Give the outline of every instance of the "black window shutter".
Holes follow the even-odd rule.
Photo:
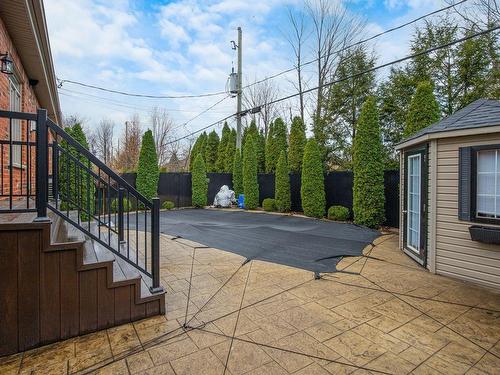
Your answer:
[[[458,216],[459,220],[471,221],[472,219],[471,197],[472,165],[472,147],[461,147],[459,150],[459,172],[458,195]]]

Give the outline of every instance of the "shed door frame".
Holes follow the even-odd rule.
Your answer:
[[[421,265],[425,267],[427,263],[427,246],[428,218],[427,206],[428,192],[428,144],[424,145],[404,152],[404,187],[403,210],[403,224],[402,228],[403,232],[403,248],[404,252]],[[419,248],[417,249],[411,247],[408,243],[408,171],[409,171],[408,164],[409,159],[413,159],[416,158],[420,158],[420,217],[419,227],[420,231],[419,238]]]

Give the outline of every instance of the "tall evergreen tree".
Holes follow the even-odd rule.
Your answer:
[[[281,151],[285,151],[287,154],[288,145],[287,140],[288,136],[287,131],[287,125],[281,118],[277,118],[274,122],[272,126],[272,131],[269,132],[268,139],[266,146],[265,156],[266,160],[266,172],[271,173],[275,171],[277,162]]]
[[[193,165],[194,161],[199,153],[201,154],[204,159],[205,157],[205,153],[207,136],[206,132],[203,132],[203,133],[199,135],[194,144],[191,150],[190,156],[190,160],[189,169],[191,172]]]
[[[269,173],[273,172],[274,168],[274,158],[273,160],[274,154],[275,143],[274,134],[274,122],[270,122],[266,141],[265,150],[265,173]]]
[[[224,168],[224,172],[228,173],[232,173],[236,147],[236,133],[235,129],[231,129],[225,152]]]
[[[340,82],[331,86],[326,103],[325,114],[325,118],[328,124],[328,133],[329,137],[328,142],[328,163],[346,169],[350,169],[352,161],[352,143],[356,134],[356,125],[361,108],[367,97],[373,93],[375,89],[375,72],[362,73],[374,67],[375,61],[373,54],[370,54],[365,46],[359,46],[349,50],[341,57],[341,61],[337,69],[334,79]],[[353,75],[358,75],[354,78],[348,78]]]
[[[233,190],[235,193],[236,198],[241,194],[243,194],[243,168],[240,150],[236,149],[234,155],[232,173]]]
[[[299,173],[301,169],[305,145],[307,140],[306,139],[305,127],[301,117],[297,116],[293,118],[290,131],[289,141],[289,145],[288,162],[289,168],[292,173]]]
[[[420,130],[436,122],[440,119],[440,112],[438,104],[433,93],[433,87],[431,83],[427,81],[428,82],[421,82],[418,86],[415,94],[410,104],[403,135],[404,137],[408,137]]]
[[[256,150],[257,156],[258,172],[260,173],[264,173],[265,171],[265,153],[266,139],[264,133],[265,132],[261,129],[259,133],[256,136]]]
[[[205,163],[207,172],[216,172],[216,168],[217,154],[219,143],[220,142],[219,137],[214,129],[209,135],[207,139],[205,151]]]
[[[222,131],[221,139],[218,148],[217,152],[216,171],[217,172],[221,173],[226,171],[225,169],[225,165],[226,151],[227,145],[230,139],[231,130],[228,125],[225,121]]]
[[[286,212],[290,211],[291,207],[290,179],[289,170],[286,156],[285,151],[281,151],[278,161],[276,169],[275,180],[275,202],[277,210],[281,212]]]
[[[353,189],[353,205],[354,219],[355,223],[371,227],[376,227],[383,223],[384,217],[385,198],[384,191],[384,170],[383,151],[377,106],[374,97],[369,97],[363,106],[357,126],[357,135],[354,142],[353,167],[354,178]]]
[[[304,153],[301,176],[301,198],[303,211],[306,216],[320,218],[324,216],[326,202],[325,197],[324,182],[323,163],[320,148],[314,138],[307,141]]]
[[[90,168],[90,162],[73,147],[69,145],[66,141],[62,141],[60,146],[69,153],[61,153],[59,162],[60,170],[58,178],[59,182],[59,190],[61,198],[61,208],[72,210],[78,208],[77,202],[81,208],[88,209],[89,213],[81,211],[80,216],[81,220],[86,221],[94,212],[94,201],[95,191],[94,178],[87,172],[80,167],[80,163]],[[65,131],[79,143],[83,147],[88,150],[89,146],[81,124],[77,123],[70,127],[65,128]],[[80,161],[78,163],[74,160]]]
[[[195,160],[193,165],[192,178],[192,205],[199,208],[207,205],[208,187],[208,179],[206,173],[205,163],[201,154],[198,154]]]
[[[150,200],[157,195],[157,191],[159,179],[159,174],[158,159],[153,135],[151,130],[147,130],[143,135],[141,147],[138,164],[138,168],[136,182],[137,190],[146,198]]]
[[[259,203],[259,188],[257,176],[257,160],[255,148],[254,143],[254,136],[250,135],[247,139],[243,158],[243,188],[245,199],[245,208],[250,209],[254,209],[258,207]]]

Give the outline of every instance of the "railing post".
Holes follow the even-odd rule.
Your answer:
[[[118,233],[120,244],[124,243],[124,193],[125,189],[123,187],[119,187],[118,194]]]
[[[164,292],[160,284],[160,256],[159,252],[160,242],[160,198],[153,198],[152,202],[153,206],[151,212],[151,228],[152,264],[153,285],[150,289],[152,293]]]
[[[36,134],[36,195],[37,217],[33,221],[50,221],[47,215],[48,183],[48,138],[47,115],[47,111],[44,109],[37,109]]]
[[[52,195],[55,202],[57,208],[58,196],[58,178],[59,166],[58,168],[59,160],[59,155],[58,148],[57,135],[54,135],[54,139],[52,145]]]

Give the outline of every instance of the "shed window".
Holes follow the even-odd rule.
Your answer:
[[[459,177],[458,216],[460,220],[490,223],[495,224],[500,224],[500,145],[486,145],[482,146],[461,147],[459,150]]]
[[[483,150],[477,152],[477,160],[476,211],[476,216],[486,218],[500,218],[500,154],[498,150]]]

